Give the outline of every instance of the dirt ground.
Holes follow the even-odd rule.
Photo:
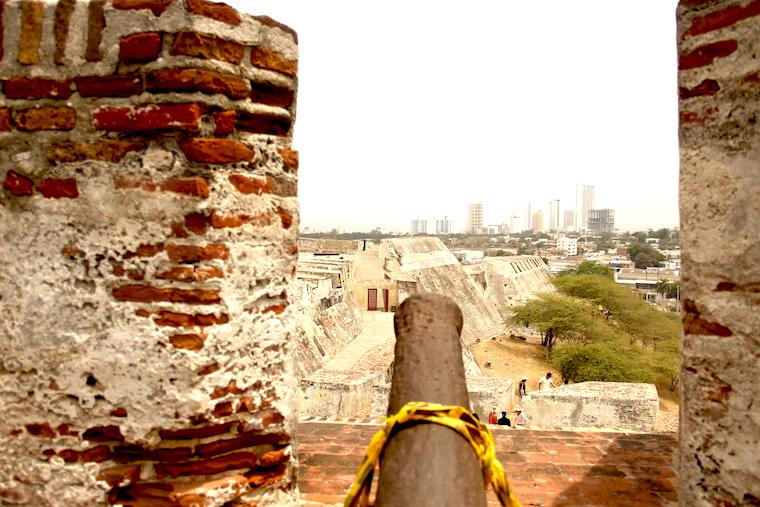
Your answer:
[[[529,378],[527,385],[528,392],[538,390],[538,379],[551,371],[556,384],[561,383],[562,379],[559,371],[550,364],[546,356],[546,350],[540,343],[540,337],[536,335],[527,335],[524,340],[503,335],[492,339],[473,344],[470,348],[478,364],[486,376],[505,376],[514,378],[518,381],[523,375]],[[655,428],[660,431],[675,431],[678,426],[678,393],[670,391],[667,386],[657,386],[660,402],[660,416]]]

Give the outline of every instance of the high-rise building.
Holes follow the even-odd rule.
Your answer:
[[[549,201],[549,231],[556,231],[560,229],[560,202],[557,198],[553,200]]]
[[[524,218],[523,229],[521,230],[531,230],[532,228],[532,215],[531,204],[527,203],[524,214]]]
[[[613,209],[601,209],[597,210],[590,210],[588,222],[588,230],[591,234],[612,233],[614,232],[614,223],[615,221]]]
[[[442,235],[446,235],[450,234],[451,229],[449,220],[447,216],[442,219],[436,219],[436,234]]]
[[[483,203],[473,203],[468,205],[467,224],[465,233],[479,233],[483,227]]]
[[[543,232],[544,228],[544,220],[543,211],[538,210],[532,214],[532,225],[531,230],[535,232]]]
[[[577,230],[581,232],[587,230],[588,227],[589,211],[594,208],[594,186],[576,184],[576,207],[575,218]]]
[[[510,218],[509,232],[514,234],[522,232],[524,229],[524,224],[522,218],[517,210],[515,210]]]
[[[563,226],[566,231],[570,231],[575,229],[575,212],[572,210],[566,210],[564,213],[564,219]]]
[[[422,234],[427,234],[427,219],[413,219],[411,222],[411,235]]]

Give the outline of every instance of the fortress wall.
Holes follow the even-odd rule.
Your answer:
[[[466,346],[478,339],[487,339],[500,333],[503,327],[501,318],[494,303],[487,299],[483,291],[467,274],[457,259],[438,238],[422,237],[420,238],[397,238],[382,241],[381,250],[398,260],[402,271],[416,279],[416,292],[428,292],[452,297],[461,308],[464,318],[464,325],[461,337]]]
[[[544,428],[570,427],[575,428],[603,428],[613,430],[653,431],[659,408],[659,400],[656,388],[653,384],[643,384],[612,382],[583,382],[575,384],[565,385],[546,391],[536,391],[524,396],[521,402],[522,411],[530,418],[532,425]]]
[[[551,282],[551,275],[547,266],[539,256],[510,256],[508,257],[488,257],[483,260],[482,267],[486,296],[500,309],[520,305],[534,298],[538,293],[556,291]]]
[[[296,192],[297,153],[290,149],[295,107],[297,52],[295,32],[266,17],[243,16],[228,6],[203,0],[65,0],[53,2],[11,0],[0,2],[0,181],[0,311],[3,316],[0,353],[0,499],[24,505],[253,505],[288,505],[296,500],[291,452],[296,382],[289,359],[295,327],[289,287],[295,270],[298,215]]]
[[[760,315],[758,311],[760,279],[760,171],[760,35],[760,2],[756,0],[681,0],[678,10],[678,31],[680,118],[680,196],[682,255],[683,338],[682,348],[679,494],[681,505],[747,505],[760,503],[760,469],[757,465],[760,428],[760,396],[756,380],[760,354]]]

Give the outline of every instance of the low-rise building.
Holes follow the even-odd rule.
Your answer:
[[[578,242],[578,238],[569,238],[564,236],[557,239],[556,244],[557,249],[563,251],[567,255],[573,256],[577,255]]]

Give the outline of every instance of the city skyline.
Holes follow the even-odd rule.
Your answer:
[[[300,151],[299,192],[302,225],[315,229],[372,230],[375,226],[405,232],[412,217],[450,216],[453,231],[463,229],[467,203],[484,202],[484,224],[510,222],[511,210],[529,200],[545,207],[550,199],[560,199],[562,209],[569,209],[576,183],[587,182],[605,190],[595,207],[615,209],[617,228],[624,230],[678,226],[678,117],[675,0],[644,0],[633,10],[626,4],[593,0],[580,4],[555,1],[514,4],[486,2],[387,2],[381,6],[337,0],[328,4],[293,0],[256,3],[256,8],[293,27],[299,34],[298,120],[294,132],[294,148]],[[246,12],[253,7],[249,1],[228,0]],[[647,38],[640,37],[640,26],[647,26]],[[537,30],[552,37],[535,37]],[[428,22],[434,9],[436,22]]]

